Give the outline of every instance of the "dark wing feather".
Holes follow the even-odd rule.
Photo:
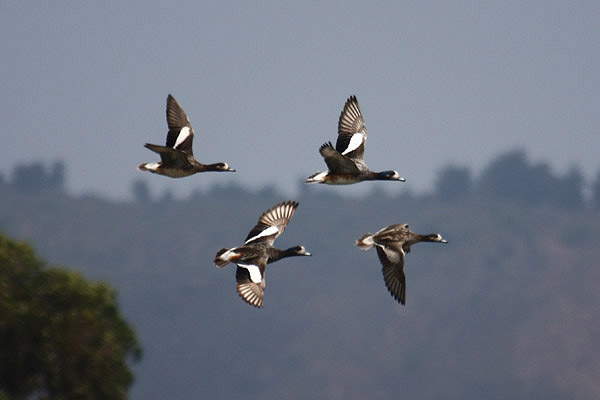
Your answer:
[[[341,113],[338,122],[338,135],[336,145],[336,150],[341,154],[353,159],[364,160],[364,150],[367,137],[367,133],[363,118],[356,96],[350,96],[347,100]],[[360,145],[353,142],[360,139]],[[351,145],[352,150],[348,151]],[[354,136],[354,141],[352,140]]]
[[[246,238],[246,244],[253,243],[260,241],[264,242],[269,245],[272,245],[277,237],[281,235],[294,214],[297,207],[298,203],[294,201],[285,201],[276,205],[262,214],[257,223],[249,233]]]
[[[385,285],[392,296],[403,305],[405,305],[406,291],[405,275],[403,270],[404,258],[404,253],[395,249],[387,248],[387,251],[397,253],[397,260],[393,259],[390,259],[384,248],[380,246],[376,246],[377,254],[382,265],[382,269]]]
[[[319,150],[320,153],[323,157],[326,164],[330,172],[344,174],[344,173],[353,174],[359,173],[360,171],[354,161],[347,157],[341,154],[340,152],[333,148],[332,144],[330,142],[322,145]]]
[[[262,270],[263,280],[258,283],[252,282],[250,275],[247,269],[238,266],[236,271],[237,291],[241,298],[248,303],[256,307],[261,308],[263,304],[265,284],[264,275],[264,267]]]
[[[188,159],[188,155],[182,151],[178,150],[168,147],[147,143],[146,142],[145,147],[159,154],[161,158],[161,161],[164,167],[183,169],[187,169],[192,167],[192,165]]]
[[[169,130],[167,135],[166,146],[180,150],[190,155],[193,155],[192,145],[193,141],[194,132],[188,117],[182,108],[177,102],[172,95],[169,94],[167,98],[166,117]],[[180,139],[178,144],[178,139],[180,135],[187,135],[184,140]]]

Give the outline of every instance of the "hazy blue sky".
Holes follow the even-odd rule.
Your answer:
[[[3,122],[0,170],[6,176],[17,162],[65,160],[68,170],[68,187],[76,193],[93,192],[113,197],[129,197],[131,181],[143,177],[156,190],[170,188],[176,193],[209,186],[214,182],[236,182],[247,185],[273,184],[286,190],[295,189],[299,180],[326,167],[316,149],[325,141],[335,141],[338,117],[347,96],[357,94],[369,133],[365,159],[372,170],[397,169],[407,183],[376,183],[392,190],[430,188],[439,168],[450,162],[470,166],[476,172],[500,152],[523,147],[534,161],[548,161],[558,171],[577,163],[590,179],[600,166],[600,1],[424,2],[261,2],[254,6],[247,2],[163,1],[95,2],[3,2],[0,6],[0,40],[2,44],[0,116]],[[208,173],[178,180],[136,171],[138,163],[158,160],[156,155],[142,147],[145,142],[163,144],[166,135],[165,98],[171,92],[188,113],[196,132],[194,148],[198,160],[205,162],[227,161],[238,173]]]

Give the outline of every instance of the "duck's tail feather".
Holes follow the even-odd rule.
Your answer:
[[[156,172],[156,171],[159,166],[159,164],[157,163],[142,163],[136,168],[140,171],[145,171]]]
[[[315,183],[323,183],[327,174],[327,172],[318,172],[306,178],[305,182],[306,184]]]
[[[217,266],[221,268],[226,266],[230,261],[227,255],[223,256],[229,249],[225,248],[221,248],[217,253],[215,257],[214,262]]]
[[[373,234],[369,233],[367,233],[362,235],[359,239],[355,241],[355,245],[360,248],[364,250],[367,250],[374,246]]]

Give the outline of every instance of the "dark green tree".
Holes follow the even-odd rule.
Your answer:
[[[119,313],[115,291],[106,284],[87,281],[77,273],[57,268],[47,268],[27,244],[15,242],[0,234],[0,398],[27,398],[32,396],[51,399],[125,399],[133,377],[127,361],[138,361],[141,353],[135,333]]]

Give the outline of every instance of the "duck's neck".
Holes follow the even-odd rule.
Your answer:
[[[404,179],[399,177],[397,172],[390,170],[386,171],[376,172],[370,171],[367,175],[366,181],[367,180],[402,180]]]
[[[425,234],[423,235],[419,234],[415,234],[413,240],[411,240],[412,243],[425,242],[440,242],[440,235],[436,233],[431,233],[433,234]]]
[[[295,252],[294,251],[294,247],[283,250],[274,247],[270,247],[268,250],[269,257],[268,262],[269,263],[275,262],[283,258],[294,256],[298,256],[300,255]]]
[[[204,164],[198,163],[200,168],[205,171],[219,171],[223,169],[219,166],[223,165],[220,163],[208,164]]]
[[[407,253],[411,251],[410,250],[411,245],[421,242],[439,242],[437,234],[428,234],[424,235],[418,234],[413,234],[410,239],[405,242],[403,246],[403,250]]]

